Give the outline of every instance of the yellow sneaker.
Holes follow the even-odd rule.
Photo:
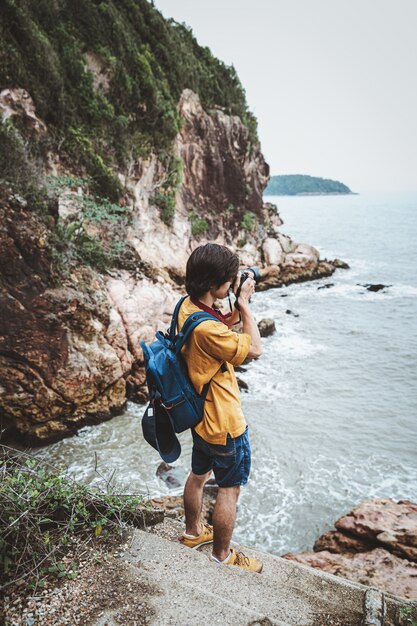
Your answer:
[[[207,524],[202,524],[202,531],[200,535],[196,537],[189,537],[184,534],[178,539],[184,545],[188,547],[193,549],[213,542],[213,527]]]
[[[231,554],[228,561],[224,562],[225,565],[230,565],[239,567],[248,571],[259,573],[263,570],[263,563],[259,560],[253,557],[249,557],[240,552],[238,552],[231,548]]]

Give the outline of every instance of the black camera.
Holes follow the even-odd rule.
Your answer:
[[[256,283],[258,283],[260,279],[260,272],[258,267],[254,266],[253,266],[243,270],[241,274],[239,287],[238,288],[238,292],[247,278],[250,276],[254,279]]]
[[[260,279],[260,272],[258,267],[253,266],[243,270],[240,277],[240,282],[235,294],[236,299],[235,302],[235,307],[239,310],[238,299],[240,294],[241,288],[246,279],[251,275],[257,284]]]

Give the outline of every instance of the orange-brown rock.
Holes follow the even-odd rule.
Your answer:
[[[335,524],[337,529],[386,546],[391,550],[413,561],[417,561],[417,505],[407,500],[396,502],[389,498],[382,498],[365,501],[345,516],[341,517]]]
[[[371,585],[392,593],[412,599],[417,599],[417,509],[417,505],[409,501],[396,502],[389,498],[379,498],[363,502],[336,522],[337,531],[327,532],[316,541],[313,553],[287,554],[283,557],[368,585]]]
[[[71,433],[83,423],[107,418],[125,406],[125,384],[121,362],[115,350],[106,338],[106,332],[111,328],[110,305],[101,277],[87,267],[79,267],[75,276],[68,278],[65,285],[57,286],[48,229],[42,220],[17,199],[8,199],[3,196],[0,200],[0,402],[2,428],[13,428],[28,442],[53,440]]]
[[[399,596],[415,600],[417,596],[417,565],[407,560],[400,558],[380,547],[370,551],[353,554],[336,554],[326,551],[297,554],[288,553],[283,557],[363,584],[372,586]]]
[[[313,548],[315,552],[326,551],[333,553],[343,553],[341,554],[351,553],[366,552],[375,547],[372,542],[337,531],[329,531],[320,537],[315,543]]]

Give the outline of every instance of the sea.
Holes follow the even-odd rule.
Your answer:
[[[348,263],[351,269],[338,269],[331,277],[256,293],[251,302],[256,319],[273,318],[277,332],[263,339],[263,357],[249,364],[239,376],[248,384],[248,392],[242,392],[242,406],[249,425],[253,457],[250,482],[242,488],[234,539],[278,555],[291,551],[311,550],[316,538],[334,526],[334,521],[365,499],[378,497],[417,500],[417,193],[377,194],[366,193],[358,195],[330,196],[268,197],[264,200],[276,203],[284,224],[280,229],[296,242],[312,244],[320,251],[321,258],[339,258]],[[63,466],[70,475],[90,485],[119,492],[151,496],[182,493],[182,487],[172,489],[156,475],[161,458],[141,437],[141,419],[145,407],[130,403],[125,413],[103,424],[81,428],[76,436],[31,452],[56,466]],[[189,433],[181,434],[182,455],[174,465],[177,476],[184,478],[190,466],[191,440]],[[385,285],[378,291],[370,291],[369,285]]]

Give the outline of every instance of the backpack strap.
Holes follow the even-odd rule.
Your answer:
[[[169,338],[172,344],[174,344],[175,336],[176,338],[177,330],[176,332],[178,318],[179,310],[181,306],[184,301],[188,296],[186,295],[181,298],[177,303],[173,312],[170,327],[168,332]]]
[[[176,354],[179,354],[185,342],[196,327],[202,322],[212,320],[219,321],[218,318],[208,312],[202,311],[196,312],[188,316],[182,327],[180,332],[176,336],[175,334],[178,312],[181,305],[185,298],[182,298],[176,306],[173,316],[173,322],[170,329],[170,339],[172,335],[172,330],[174,334],[172,341]],[[205,400],[211,383],[211,379],[204,385],[201,395]],[[223,372],[228,370],[223,360],[217,371],[222,370]],[[175,326],[173,324],[175,320]]]
[[[183,346],[193,330],[202,322],[212,320],[219,321],[216,317],[207,312],[201,311],[192,314],[188,316],[182,327],[180,332],[174,337],[174,345],[175,353],[179,354]]]
[[[219,321],[218,318],[207,312],[201,311],[192,314],[187,318],[181,330],[175,339],[174,345],[176,354],[178,354],[191,333],[201,322],[211,320]],[[210,379],[204,386],[202,390],[201,395],[205,401],[211,383]],[[223,361],[219,367],[216,373],[221,370],[224,372],[228,369]]]

